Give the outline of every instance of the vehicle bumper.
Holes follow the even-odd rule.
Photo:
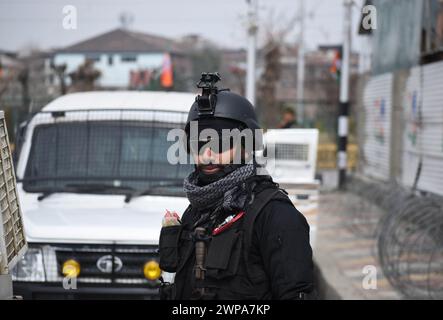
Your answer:
[[[133,299],[154,300],[159,299],[159,289],[154,287],[138,287],[125,285],[107,284],[78,283],[76,289],[64,289],[61,283],[37,282],[13,282],[13,290],[14,296],[20,296],[27,300],[30,299],[53,299],[57,300],[74,299],[86,300],[89,299]]]

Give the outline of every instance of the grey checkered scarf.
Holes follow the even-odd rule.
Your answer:
[[[247,198],[246,185],[246,180],[255,175],[256,172],[254,164],[248,164],[235,170],[223,178],[205,186],[198,186],[197,181],[198,173],[195,171],[188,176],[184,182],[184,190],[192,206],[201,210],[209,208],[221,208],[227,211],[233,211],[238,209],[242,209]]]

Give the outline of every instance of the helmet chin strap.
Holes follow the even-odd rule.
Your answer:
[[[199,185],[204,186],[212,183],[216,181],[221,179],[240,167],[244,165],[245,164],[226,164],[228,165],[223,165],[219,167],[222,169],[215,173],[211,174],[206,174],[197,166],[196,165],[196,169],[198,173],[198,181]]]

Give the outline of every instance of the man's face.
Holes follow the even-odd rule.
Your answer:
[[[197,155],[197,153],[193,153],[194,160],[201,171],[205,174],[209,175],[214,174],[222,170],[222,166],[232,163],[233,160],[239,151],[237,147],[234,147],[225,151],[212,150],[208,147],[203,147]]]
[[[289,122],[294,121],[295,117],[292,113],[288,112],[285,112],[283,116],[283,118],[285,122]]]

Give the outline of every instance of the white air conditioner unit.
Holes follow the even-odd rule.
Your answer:
[[[5,121],[4,112],[0,110],[0,299],[3,299],[12,297],[12,287],[9,272],[24,254],[27,248],[21,212],[16,186],[16,181],[6,125]]]
[[[317,129],[275,129],[268,130],[264,136],[268,159],[266,167],[275,181],[280,184],[309,184],[316,183],[315,178],[316,162],[317,158],[318,138],[319,133]]]

